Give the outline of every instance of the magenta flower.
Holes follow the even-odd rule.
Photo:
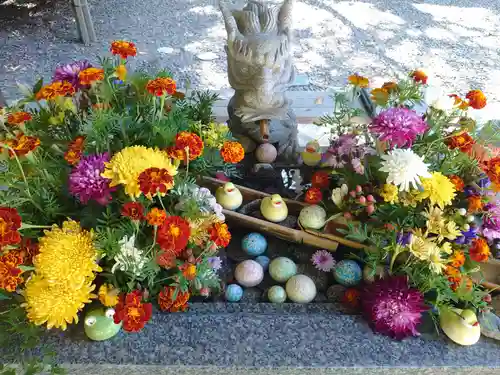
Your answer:
[[[317,250],[312,256],[311,261],[314,266],[319,270],[324,272],[328,272],[332,270],[334,267],[336,263],[332,255],[329,251],[325,250]]]
[[[495,239],[500,239],[500,217],[496,216],[486,213],[483,218],[482,232],[484,237],[491,241]]]
[[[78,165],[71,171],[69,178],[69,189],[70,193],[79,199],[83,204],[87,204],[91,199],[102,205],[106,205],[111,199],[111,193],[117,189],[109,186],[110,180],[101,176],[101,173],[104,171],[105,167],[104,163],[110,160],[108,153],[96,154],[82,157]]]
[[[77,90],[83,86],[79,84],[79,79],[78,77],[80,72],[92,66],[87,60],[82,60],[80,61],[75,61],[71,63],[63,65],[57,67],[54,73],[53,81],[65,81],[70,82]]]
[[[397,146],[400,147],[411,147],[417,136],[428,130],[428,126],[421,116],[412,110],[404,108],[390,108],[383,111],[374,119],[370,127],[371,132],[378,136],[381,141],[388,141],[391,147]]]
[[[362,304],[365,317],[375,331],[400,340],[409,336],[418,336],[417,326],[421,323],[422,312],[428,310],[428,307],[424,305],[424,299],[423,295],[419,290],[409,287],[407,278],[403,276],[395,276],[397,277],[386,278],[369,285],[364,289],[362,297]]]

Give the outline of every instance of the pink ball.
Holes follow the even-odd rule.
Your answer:
[[[275,161],[277,156],[277,151],[275,147],[271,144],[267,143],[264,143],[259,146],[255,152],[256,159],[260,162],[263,163],[271,163]]]

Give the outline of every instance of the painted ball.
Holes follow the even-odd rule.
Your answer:
[[[286,301],[287,295],[285,290],[282,286],[278,286],[276,285],[271,287],[268,291],[268,298],[270,302],[275,303],[282,303]]]
[[[312,301],[315,297],[317,292],[316,287],[312,279],[305,275],[295,275],[288,280],[286,284],[286,292],[289,299],[296,303],[308,303]]]
[[[266,143],[259,145],[255,152],[256,159],[260,162],[263,163],[271,163],[275,161],[277,156],[277,152],[276,148],[272,144]]]
[[[333,271],[334,277],[337,282],[345,286],[354,286],[359,284],[362,278],[362,272],[361,268],[355,261],[351,260],[343,260],[338,262]]]
[[[264,274],[263,268],[260,264],[253,260],[246,260],[237,265],[235,272],[235,278],[239,284],[245,287],[253,287],[259,284],[263,280]]]
[[[278,282],[283,283],[289,280],[292,276],[296,275],[297,271],[297,267],[295,263],[291,259],[284,257],[279,257],[272,260],[269,265],[269,273],[272,279]]]
[[[321,206],[317,205],[313,205],[303,208],[300,213],[298,220],[301,226],[307,229],[318,229],[322,228],[325,224],[327,215],[325,210]]]
[[[253,232],[255,233],[250,233],[244,236],[242,240],[242,249],[248,254],[252,256],[258,256],[262,254],[266,251],[268,245],[266,238],[262,234]]]
[[[264,271],[267,271],[269,267],[270,260],[269,257],[262,255],[255,258],[255,261],[261,265]]]
[[[236,302],[240,301],[243,295],[243,291],[242,287],[236,284],[231,284],[226,287],[225,296],[226,300],[230,302]]]

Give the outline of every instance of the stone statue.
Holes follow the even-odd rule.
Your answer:
[[[278,143],[278,154],[289,161],[294,157],[297,145],[297,124],[295,116],[284,93],[288,86],[294,79],[295,74],[292,60],[291,43],[291,13],[294,0],[285,0],[281,7],[269,7],[257,1],[250,0],[242,10],[232,10],[221,0],[220,5],[228,36],[226,50],[227,54],[229,83],[236,92],[228,104],[229,126],[235,136],[247,136],[259,143]]]

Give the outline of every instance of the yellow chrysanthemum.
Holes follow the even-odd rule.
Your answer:
[[[384,199],[384,201],[389,203],[394,204],[399,202],[398,193],[399,192],[398,187],[392,184],[384,184],[382,190],[380,194]]]
[[[97,263],[97,251],[92,241],[92,233],[82,229],[78,223],[72,220],[63,222],[62,229],[55,224],[50,231],[45,231],[45,235],[40,240],[39,254],[35,257],[34,262],[36,273],[50,282],[59,282],[63,280],[67,280],[77,286],[82,285],[90,279],[94,279],[94,272],[98,272],[102,270]]]
[[[221,149],[224,143],[227,139],[228,133],[229,133],[229,129],[227,125],[223,123],[210,123],[207,127],[202,130],[202,137],[204,142],[206,146],[214,148]]]
[[[110,284],[103,284],[99,289],[98,294],[99,300],[104,306],[109,307],[113,307],[118,304],[120,290],[112,285]]]
[[[418,191],[414,190],[412,190],[408,193],[409,192],[402,192],[400,195],[400,202],[406,207],[410,206],[411,207],[416,207],[419,201],[418,201],[417,197]]]
[[[27,310],[27,318],[36,325],[41,325],[47,323],[47,329],[58,328],[64,330],[67,328],[67,324],[78,323],[78,312],[83,308],[85,303],[88,303],[97,296],[91,293],[95,287],[90,281],[82,284],[78,288],[72,283],[66,281],[56,282],[51,282],[38,275],[34,275],[26,284],[24,292],[25,302],[22,306]]]
[[[429,266],[432,272],[436,273],[437,274],[441,274],[446,267],[445,262],[441,256],[441,250],[439,247],[435,246],[430,249],[428,261],[429,261]]]
[[[111,180],[110,186],[124,185],[126,193],[132,197],[138,197],[141,193],[138,182],[139,175],[145,170],[149,168],[154,168],[166,169],[170,176],[175,176],[177,173],[178,162],[172,162],[167,153],[158,149],[149,148],[142,146],[134,146],[125,148],[113,156],[110,162],[106,163],[106,168],[102,176]]]
[[[446,205],[450,205],[455,196],[455,185],[445,176],[439,172],[433,172],[432,177],[428,178],[421,178],[421,181],[423,189],[417,196],[420,201],[428,198],[432,205],[438,205],[442,210]]]
[[[441,246],[441,251],[447,254],[452,254],[453,251],[452,246],[449,242],[444,242]]]
[[[434,247],[436,247],[436,244],[426,238],[418,233],[414,233],[411,238],[409,246],[410,253],[420,260],[429,260],[430,255]]]

